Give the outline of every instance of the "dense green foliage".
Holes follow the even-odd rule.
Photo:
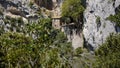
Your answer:
[[[120,50],[119,52],[120,48],[120,34],[111,34],[107,39],[105,43],[101,45],[99,49],[95,52],[97,57],[96,61],[94,65],[95,65],[95,68],[119,68],[120,66]]]
[[[72,50],[71,43],[67,43],[66,41],[67,41],[66,36],[64,36],[64,33],[59,32],[61,31],[56,30],[51,27],[51,19],[42,19],[42,17],[39,21],[39,22],[25,24],[24,25],[24,28],[20,31],[15,32],[12,30],[8,31],[10,32],[5,32],[1,33],[0,38],[0,68],[56,68],[54,67],[61,68],[69,68],[71,67],[70,63],[68,59],[69,59],[72,53]],[[6,18],[6,23],[11,23],[9,24],[16,23],[21,23],[24,22],[19,19],[15,19],[7,20]],[[37,38],[32,37],[32,36],[34,33]],[[21,27],[20,27],[22,24],[19,25],[18,29],[21,29]],[[17,27],[15,24],[13,27]],[[11,21],[13,22],[10,22]]]
[[[40,18],[38,22],[31,22],[27,23],[23,22],[22,18],[15,19],[13,18],[6,17],[6,19],[4,19],[5,25],[10,23],[11,27],[7,27],[7,29],[10,31],[6,31],[3,29],[0,30],[2,31],[0,34],[0,68],[71,68],[75,66],[82,68],[86,67],[90,67],[91,65],[91,60],[93,60],[93,57],[92,59],[90,54],[89,54],[85,56],[81,56],[82,52],[83,54],[83,50],[82,48],[78,48],[75,50],[72,48],[71,43],[67,42],[67,39],[63,32],[61,32],[58,30],[53,29],[51,25],[51,20],[50,18],[44,19],[46,18]],[[16,31],[13,29],[16,28]]]
[[[107,19],[111,21],[116,23],[117,24],[115,25],[120,27],[120,10],[118,13],[114,15],[110,15]]]
[[[66,17],[74,19],[73,20],[78,22],[78,20],[81,16],[82,17],[84,9],[83,4],[82,6],[82,1],[80,0],[66,0],[63,2],[62,9],[62,17]]]
[[[0,37],[0,41],[1,47],[0,52],[1,54],[0,59],[2,62],[0,63],[0,67],[11,68],[15,67],[19,67],[23,68],[25,67],[29,68],[33,67],[36,68],[40,67],[45,68],[43,67],[48,68],[52,68],[56,67],[63,68],[61,67],[67,68],[65,67],[70,67],[70,65],[69,65],[67,60],[65,60],[67,56],[64,55],[67,55],[66,50],[70,48],[69,44],[66,43],[66,44],[59,46],[55,45],[57,46],[52,45],[47,42],[39,42],[38,40],[36,44],[36,40],[31,39],[33,38],[27,37],[26,37],[22,34],[17,33],[13,33],[9,32],[10,33],[6,33],[1,36]],[[62,52],[61,48],[64,49]],[[61,58],[64,57],[65,59]]]

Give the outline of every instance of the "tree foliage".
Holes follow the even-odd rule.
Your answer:
[[[95,68],[119,68],[120,66],[120,50],[119,52],[120,48],[120,34],[111,34],[107,39],[105,43],[100,46],[100,47],[96,52],[97,59],[95,63]]]
[[[115,25],[120,27],[120,10],[118,13],[114,15],[110,15],[107,19],[115,23],[117,24]]]
[[[62,16],[65,17],[70,17],[74,19],[75,21],[83,15],[84,8],[82,4],[82,1],[80,0],[66,0],[63,2],[62,9]]]
[[[25,26],[22,32],[16,32],[12,31],[8,32],[5,32],[0,35],[0,68],[56,68],[54,67],[61,68],[70,68],[71,66],[69,60],[69,58],[71,55],[72,50],[71,43],[67,43],[66,40],[67,42],[66,36],[64,36],[64,34],[59,31],[52,28],[51,25],[51,19],[42,19],[42,17],[39,21],[39,22],[25,24],[24,26]],[[33,33],[36,37],[37,35],[37,38],[32,37]],[[16,22],[16,20],[13,21]],[[7,22],[5,23],[10,23],[8,22]],[[28,34],[30,35],[25,35]],[[10,19],[9,21],[11,21]],[[21,23],[20,21],[19,23]]]

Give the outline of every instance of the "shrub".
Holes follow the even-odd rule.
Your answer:
[[[98,50],[95,51],[95,53],[97,57],[96,61],[94,65],[95,65],[95,68],[119,68],[120,66],[120,59],[119,61],[120,57],[119,59],[120,55],[120,50],[119,52],[120,48],[120,42],[119,44],[120,40],[120,34],[111,34],[107,39],[105,43],[100,46]]]
[[[27,24],[27,25],[22,33],[14,32],[7,32],[0,35],[0,68],[15,68],[13,67],[20,68],[39,68],[57,68],[55,67],[62,68],[71,68],[71,65],[69,59],[71,56],[72,50],[71,43],[67,43],[67,41],[66,36],[63,35],[65,34],[52,28],[51,23],[51,19],[43,19],[41,18],[38,23]],[[24,32],[25,31],[27,31],[28,34],[35,32],[36,35],[38,35],[36,39],[32,38],[30,37],[32,36],[26,36]],[[19,22],[21,22],[19,18],[18,21]]]
[[[82,53],[83,53],[83,51],[81,47],[79,47],[75,50],[76,54],[77,55],[78,55]]]
[[[83,4],[82,6],[82,1],[80,0],[66,0],[63,2],[62,9],[62,17],[70,17],[74,19],[74,20],[78,22],[77,20],[81,17],[82,17],[84,9]]]
[[[118,13],[114,15],[110,15],[110,16],[106,18],[106,20],[110,20],[110,21],[115,23],[117,27],[118,25],[120,28],[120,10]]]

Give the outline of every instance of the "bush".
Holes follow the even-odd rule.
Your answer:
[[[18,32],[7,32],[0,35],[0,68],[19,68],[52,68],[57,68],[55,67],[62,68],[70,68],[71,66],[69,59],[71,55],[72,51],[71,43],[67,43],[66,36],[63,35],[65,34],[52,28],[51,23],[51,19],[40,19],[38,23],[32,23],[25,25],[25,27],[24,31],[20,33]],[[33,36],[26,36],[24,32],[25,31],[27,31],[28,34],[35,32],[35,35],[37,35],[37,39],[31,38]],[[19,22],[21,22],[21,19],[16,20]]]
[[[83,53],[83,51],[81,47],[79,47],[75,50],[77,56],[78,55]]]
[[[117,14],[113,15],[111,15],[108,17],[106,19],[111,21],[115,23],[117,27],[118,25],[120,28],[120,10]]]
[[[97,59],[94,65],[95,65],[95,68],[119,68],[120,66],[120,50],[119,52],[120,48],[120,34],[111,34],[107,39],[105,43],[100,46],[98,50],[97,49],[95,53],[97,57]]]
[[[82,17],[84,9],[83,4],[82,6],[82,1],[80,0],[66,0],[63,2],[62,9],[62,17],[69,17],[73,18],[76,22],[78,19],[78,18]]]

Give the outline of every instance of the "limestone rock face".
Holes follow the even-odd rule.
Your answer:
[[[72,24],[69,24],[62,26],[62,30],[66,35],[69,43],[70,41],[72,43],[72,47],[75,49],[79,47],[83,48],[83,42],[84,44],[83,36],[82,32],[78,29],[78,31],[75,24],[74,23],[70,23]]]
[[[92,49],[95,49],[99,47],[99,44],[103,44],[101,43],[105,42],[107,36],[111,33],[116,33],[116,31],[115,24],[105,19],[108,17],[112,14],[113,15],[115,14],[115,10],[120,4],[120,0],[86,0],[86,9],[84,13],[84,25],[83,32],[85,40],[88,46],[92,47]]]
[[[18,15],[22,17],[27,18],[27,14],[28,15],[34,14],[33,15],[37,12],[38,8],[38,6],[33,3],[34,4],[30,4],[31,2],[31,0],[5,0],[0,2],[0,7],[3,7],[5,11],[4,12],[4,16],[9,12],[13,14],[14,15]]]
[[[110,33],[115,33],[119,31],[120,33],[120,28],[116,27],[115,28],[115,24],[108,20],[105,19],[111,15],[112,14],[113,16],[116,12],[116,8],[120,7],[120,0],[84,0],[86,1],[85,6],[86,4],[86,8],[83,15],[84,15],[84,24],[83,31],[77,33],[76,34],[77,30],[81,30],[77,28],[75,28],[72,26],[65,26],[63,27],[63,31],[64,31],[68,38],[68,42],[72,42],[72,46],[76,49],[78,47],[83,47],[83,42],[85,41],[85,44],[93,50],[99,47],[99,45],[105,42],[107,35],[108,37]],[[35,5],[37,4],[40,5],[40,7],[43,7],[52,10],[54,16],[59,17],[61,17],[61,6],[64,0],[0,0],[0,33],[2,30],[9,31],[7,28],[9,28],[12,26],[9,24],[5,24],[3,19],[7,16],[14,18],[17,18],[22,17],[24,21],[24,22],[31,21],[37,21],[38,17],[39,18],[36,14],[38,10],[39,6]],[[36,4],[30,3],[31,1],[35,1],[36,3]],[[13,27],[14,29],[12,30],[16,31],[14,27]],[[23,27],[24,25],[24,24],[20,26]],[[83,38],[84,35],[84,39],[86,40],[83,40]],[[82,32],[83,32],[83,36],[82,33]],[[43,15],[44,17],[44,14]]]
[[[33,3],[34,4],[30,4],[31,2],[31,0],[0,0],[0,34],[2,33],[11,31],[16,32],[25,32],[24,29],[26,24],[37,21],[39,16],[37,13],[38,9],[39,9],[37,5]],[[23,21],[20,23],[18,22]]]

